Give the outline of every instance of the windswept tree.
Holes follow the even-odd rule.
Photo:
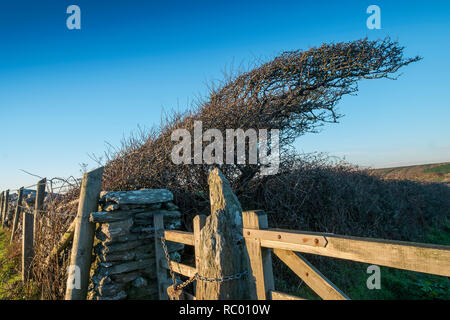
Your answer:
[[[104,175],[104,190],[111,190],[165,187],[171,189],[181,203],[194,201],[198,202],[202,198],[207,201],[207,173],[212,165],[203,164],[191,165],[179,165],[172,162],[171,153],[177,142],[171,139],[172,132],[176,129],[185,129],[193,135],[194,121],[202,121],[203,131],[212,128],[219,130],[225,138],[226,129],[278,129],[280,134],[281,173],[289,169],[293,155],[292,144],[296,138],[308,132],[313,132],[320,126],[328,122],[336,122],[340,117],[336,107],[343,96],[357,92],[359,80],[366,79],[395,78],[400,68],[421,59],[420,57],[404,58],[404,48],[387,37],[383,40],[373,41],[366,39],[349,42],[326,44],[305,51],[301,50],[285,52],[268,62],[263,63],[251,70],[231,77],[218,88],[211,90],[209,97],[184,113],[173,113],[161,127],[138,139],[132,139],[125,144],[122,150],[107,158],[107,162]],[[218,165],[230,181],[238,196],[255,179],[263,183],[265,178],[258,175],[261,163],[252,164],[247,161],[243,164],[226,164]]]
[[[314,132],[323,124],[336,121],[341,117],[336,107],[343,96],[358,92],[358,80],[386,78],[395,79],[400,68],[421,59],[404,57],[404,48],[389,39],[374,41],[365,40],[323,45],[317,48],[287,52],[250,70],[226,79],[220,87],[211,90],[208,97],[184,113],[173,113],[160,127],[124,142],[121,150],[106,153],[103,183],[103,190],[130,190],[144,188],[168,188],[174,193],[176,204],[181,207],[188,229],[193,215],[209,212],[207,176],[212,166],[219,166],[230,182],[240,201],[244,210],[261,209],[268,213],[270,226],[360,236],[422,242],[428,228],[441,226],[448,221],[449,189],[439,184],[423,185],[408,181],[388,182],[347,165],[331,165],[319,158],[303,160],[292,147],[294,140],[305,133]],[[203,130],[215,129],[225,137],[227,129],[279,130],[281,155],[280,171],[277,175],[265,176],[260,175],[261,162],[237,164],[203,164],[179,165],[172,162],[172,151],[179,142],[171,140],[174,129],[185,129],[193,136],[195,121],[202,121]],[[66,269],[56,264],[51,268],[41,263],[38,268],[41,289],[49,296],[63,297],[62,286],[53,286],[54,282],[63,284]],[[352,278],[342,276],[346,269],[312,260],[322,270],[328,270],[339,281]],[[66,215],[55,215],[53,225],[60,231],[71,222]],[[76,204],[69,201],[79,196],[75,186],[65,197],[70,212],[76,212]],[[55,241],[48,238],[60,239],[52,233],[40,239],[40,248],[53,248]],[[284,281],[289,281],[288,271],[274,260],[277,275]],[[40,254],[45,257],[48,253],[43,249]],[[233,156],[237,157],[237,149],[233,149]],[[194,151],[193,140],[190,151]]]

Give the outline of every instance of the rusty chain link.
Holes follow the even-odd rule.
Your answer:
[[[161,236],[161,241],[165,256],[169,270],[172,280],[174,288],[177,288],[177,283],[174,272],[173,271],[171,267],[170,261],[170,257],[168,251],[164,236]]]
[[[247,271],[240,272],[232,275],[224,276],[220,278],[209,278],[201,276],[197,273],[193,276],[181,284],[177,284],[174,272],[171,267],[170,258],[164,236],[161,236],[161,241],[164,252],[169,270],[172,279],[174,290],[180,290],[196,280],[204,281],[209,282],[216,282],[220,283],[228,281],[240,279],[249,273]]]

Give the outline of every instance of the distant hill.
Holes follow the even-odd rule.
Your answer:
[[[403,179],[416,181],[437,182],[441,182],[445,183],[450,184],[450,162],[431,164],[408,166],[377,169],[370,170],[377,175],[387,179]]]

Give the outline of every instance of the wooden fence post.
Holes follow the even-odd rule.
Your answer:
[[[12,225],[13,217],[14,213],[11,213],[11,209],[12,209],[9,205],[8,203],[8,206],[6,214],[6,219],[7,225],[8,227],[12,227]]]
[[[153,217],[154,221],[154,231],[155,253],[156,268],[157,276],[158,292],[160,300],[168,300],[167,286],[169,285],[169,280],[167,276],[167,271],[162,264],[167,264],[164,251],[162,245],[161,241],[161,237],[164,237],[164,215],[160,213],[155,212]]]
[[[198,215],[194,217],[193,222],[194,243],[195,251],[195,263],[197,269],[199,262],[200,240],[200,232],[201,230],[204,226],[206,222],[206,218],[208,218],[204,215]]]
[[[3,205],[4,191],[2,191],[0,195],[0,221],[3,225]]]
[[[12,243],[14,238],[15,232],[16,232],[20,216],[22,209],[21,204],[22,206],[23,192],[24,188],[22,187],[21,187],[18,192],[17,205],[16,205],[14,217],[12,230],[11,234],[11,238],[10,242]]]
[[[40,217],[43,206],[45,196],[46,180],[45,178],[41,180],[37,183],[36,195],[34,213],[34,241],[36,244],[36,239],[38,235],[39,225],[39,217]]]
[[[262,247],[259,239],[246,238],[245,240],[251,267],[251,273],[250,277],[254,278],[256,287],[256,291],[258,300],[266,300],[271,299],[271,293],[274,289],[274,283],[272,266],[271,249],[263,248]],[[257,211],[251,211],[243,212],[243,227],[247,229],[267,229],[268,227],[267,214],[263,211],[259,210]]]
[[[33,231],[34,217],[32,213],[24,212],[22,230],[23,234],[22,239],[22,280],[27,281],[30,279],[32,262],[34,255]]]
[[[95,227],[95,223],[89,222],[89,217],[91,213],[97,211],[102,182],[103,168],[102,167],[84,174],[81,187],[76,223],[70,262],[65,298],[67,300],[84,300],[86,299],[89,282]]]
[[[5,227],[6,225],[8,214],[9,207],[8,209],[9,201],[9,190],[6,190],[5,193],[3,201],[3,208],[2,223],[2,227]]]
[[[198,215],[194,217],[193,222],[194,243],[195,255],[195,262],[196,270],[198,270],[200,262],[200,255],[199,257],[200,249],[200,232],[201,230],[204,226],[206,222],[206,218],[208,218],[204,215]],[[195,297],[196,289],[196,284],[195,282],[195,288],[194,295]]]

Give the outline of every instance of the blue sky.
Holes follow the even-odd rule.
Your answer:
[[[268,59],[283,51],[315,46],[325,42],[349,41],[367,36],[371,39],[384,38],[387,34],[407,47],[406,55],[420,55],[425,59],[402,70],[404,74],[397,81],[379,80],[361,82],[359,96],[345,97],[338,108],[346,116],[337,124],[326,125],[320,133],[303,136],[295,144],[303,152],[327,152],[356,164],[377,167],[450,161],[450,92],[448,82],[450,67],[450,3],[446,1],[214,1],[83,1],[79,0],[29,1],[16,0],[0,2],[0,190],[34,184],[37,179],[22,173],[19,168],[47,177],[80,175],[79,163],[94,165],[87,154],[100,154],[106,149],[105,141],[116,145],[139,126],[150,127],[159,123],[162,110],[183,109],[194,99],[207,93],[207,83],[222,78],[222,71],[233,65],[247,64],[258,58]],[[366,9],[371,3],[381,7],[382,30],[369,30],[366,26]],[[81,30],[67,30],[66,25],[66,9],[71,3],[81,7]]]

